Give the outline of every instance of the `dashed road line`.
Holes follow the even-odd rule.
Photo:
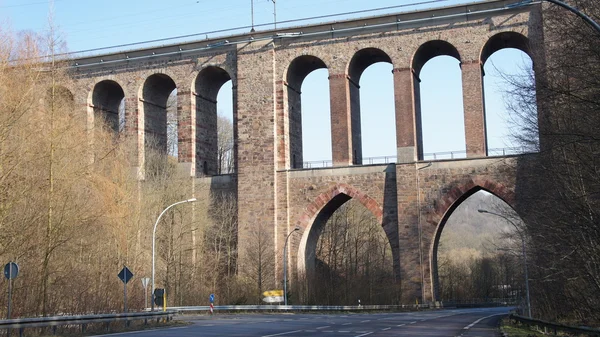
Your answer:
[[[322,326],[320,327],[315,328],[317,329],[324,329],[329,327],[331,326]]]
[[[372,332],[368,332],[366,333],[354,336],[355,337],[359,337],[366,336],[374,333]]]
[[[381,329],[382,331],[386,331],[391,329],[391,327],[389,327]]]
[[[274,334],[261,336],[264,337],[271,337],[285,335],[294,333],[303,331],[301,330],[294,330],[296,331],[291,331]]]

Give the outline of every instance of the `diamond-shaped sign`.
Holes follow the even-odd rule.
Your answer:
[[[133,274],[125,265],[124,267],[120,272],[118,275],[119,279],[126,284],[132,279],[134,275]]]

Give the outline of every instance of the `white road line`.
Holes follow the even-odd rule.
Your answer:
[[[494,316],[503,315],[507,315],[504,313],[500,313],[502,314],[495,314],[484,317],[481,318],[475,321],[467,326],[463,328],[463,330],[467,330],[471,328],[475,325],[482,321],[483,320]]]
[[[389,327],[381,329],[382,331],[386,331],[391,329],[392,328]]]
[[[344,324],[340,324],[343,325],[350,325],[353,323],[342,323]]]
[[[348,333],[351,331],[347,330],[339,330],[338,333]]]
[[[149,329],[137,331],[124,332],[120,333],[107,334],[88,336],[91,337],[112,336],[127,335],[131,334],[142,333],[152,331],[161,331],[168,330],[181,329],[188,328],[188,326],[184,326],[186,327],[178,327],[168,328],[160,329],[162,328],[153,329]]]
[[[285,335],[294,333],[299,332],[300,332],[303,330],[294,330],[296,331],[292,331],[280,333],[268,335],[261,336],[264,337],[269,337]]]
[[[355,337],[359,337],[366,336],[374,333],[372,332],[368,332],[360,335],[353,336]]]
[[[401,327],[407,325],[405,324],[401,324],[397,325],[397,327]]]
[[[320,327],[315,328],[317,329],[324,329],[329,327],[331,326],[324,326]]]
[[[371,322],[369,321],[371,320],[365,320],[361,321],[361,323]]]
[[[417,321],[413,321],[408,324],[413,324],[417,323]]]

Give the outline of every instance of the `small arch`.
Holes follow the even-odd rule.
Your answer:
[[[158,73],[149,76],[145,81],[142,88],[142,98],[145,134],[145,150],[153,148],[166,155],[168,149],[167,114],[169,96],[177,88],[175,83],[167,74]],[[177,135],[170,136],[177,138]]]
[[[383,62],[392,64],[391,58],[383,51],[377,48],[366,48],[358,51],[354,54],[348,65],[348,74],[350,78],[357,86],[360,81],[360,78],[365,69],[372,65],[376,63]]]
[[[462,75],[460,71],[461,56],[456,48],[447,41],[439,40],[432,40],[421,45],[415,53],[411,62],[413,76],[413,92],[415,112],[417,152],[418,160],[425,160],[425,151],[436,152],[462,150],[454,147],[464,147],[464,123],[445,131],[446,141],[441,147],[435,146],[432,140],[439,133],[439,129],[447,127],[440,121],[458,121],[458,118],[464,118],[464,112],[462,104]],[[441,92],[432,88],[441,84],[452,90]],[[442,104],[442,102],[452,102],[452,104]],[[423,92],[423,99],[420,93]],[[455,63],[457,67],[453,68]]]
[[[361,165],[363,160],[363,143],[362,126],[364,117],[368,119],[373,118],[374,116],[361,116],[361,93],[360,88],[361,78],[366,69],[377,63],[383,62],[391,65],[392,61],[388,54],[380,49],[369,47],[357,51],[353,56],[347,66],[347,72],[349,79],[350,105],[351,125],[352,134],[350,136],[352,140],[352,150],[353,158],[352,163],[355,165]],[[391,71],[389,79],[392,80]],[[392,148],[395,149],[395,143]]]
[[[327,69],[326,65],[320,58],[310,55],[302,55],[293,59],[288,68],[286,73],[285,80],[287,99],[287,116],[289,128],[286,132],[288,140],[287,159],[289,168],[302,168],[303,162],[308,152],[313,152],[312,148],[308,149],[308,139],[303,138],[303,129],[307,127],[306,122],[302,117],[308,113],[315,119],[319,120],[324,128],[330,122],[328,116],[321,116],[317,115],[318,111],[314,108],[311,112],[304,111],[302,103],[302,88],[306,78],[312,73],[320,69]],[[319,76],[318,83],[310,83],[318,85],[323,83],[323,76]],[[321,139],[321,144],[326,142]],[[326,159],[324,158],[314,158],[317,159]],[[329,107],[326,111],[329,112]]]
[[[218,174],[220,170],[219,154],[218,121],[218,107],[217,98],[222,87],[228,82],[232,80],[231,76],[227,71],[220,67],[216,66],[207,66],[200,71],[195,79],[192,100],[196,115],[196,164],[204,163],[201,171],[206,175],[211,175]],[[235,118],[235,111],[232,116]]]
[[[120,131],[120,121],[123,116],[120,116],[120,108],[125,96],[123,89],[118,83],[112,80],[104,80],[97,83],[92,90],[92,96],[91,98],[94,115],[94,119],[96,126],[105,124],[116,133]]]
[[[425,43],[420,46],[415,53],[412,60],[412,68],[414,73],[418,77],[424,65],[430,60],[435,57],[440,56],[449,56],[455,58],[461,63],[461,57],[457,49],[450,43],[446,41],[442,40],[433,40]]]
[[[488,58],[495,52],[505,48],[513,48],[518,49],[529,55],[529,57],[533,59],[530,44],[528,38],[521,34],[516,32],[503,32],[496,34],[489,39],[483,47],[480,54],[480,60],[481,64],[485,64]]]

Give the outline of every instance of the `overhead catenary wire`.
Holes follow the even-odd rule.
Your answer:
[[[272,26],[274,22],[270,22],[266,23],[256,24],[254,26],[248,25],[216,30],[169,37],[135,42],[101,47],[56,54],[55,56],[67,56],[79,54],[89,53],[119,48],[132,47],[143,45],[177,40],[222,33],[232,32],[242,30],[247,30],[252,28]],[[431,4],[449,1],[450,0],[428,0],[424,1],[406,4],[368,9],[316,16],[287,20],[277,22],[278,25],[284,24],[297,23],[314,20],[369,13],[394,9]],[[43,56],[39,58],[47,58]]]

